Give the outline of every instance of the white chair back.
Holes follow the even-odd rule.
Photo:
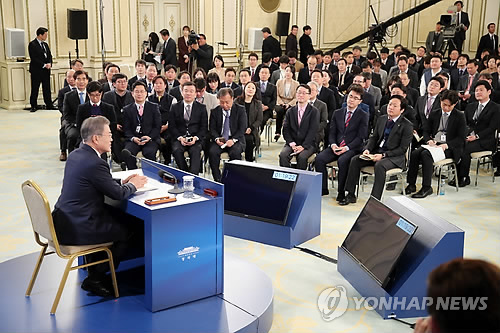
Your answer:
[[[37,184],[31,181],[25,181],[22,185],[23,196],[28,209],[31,221],[34,232],[51,242],[54,241],[52,234],[50,217],[51,219],[49,204],[44,193]]]

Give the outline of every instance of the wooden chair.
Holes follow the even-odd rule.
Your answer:
[[[109,248],[113,243],[85,245],[61,245],[58,240],[55,230],[48,200],[45,194],[35,182],[29,180],[22,183],[22,190],[24,198],[30,217],[36,242],[42,247],[29,284],[25,296],[29,297],[32,290],[44,257],[51,254],[55,253],[61,258],[67,260],[67,263],[60,284],[50,312],[51,315],[55,314],[63,290],[70,271],[95,265],[108,262],[110,269],[114,290],[115,297],[119,297],[114,267],[111,250]],[[107,259],[72,267],[73,261],[80,256],[91,254],[104,251],[107,255]],[[42,242],[41,237],[48,241]]]
[[[307,166],[306,170],[311,171],[313,170],[314,166],[315,159],[317,155],[318,154],[314,153],[308,158],[307,162]],[[293,167],[296,167],[297,162],[295,154],[291,159],[290,162]]]

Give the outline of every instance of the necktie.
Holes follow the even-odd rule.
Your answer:
[[[261,92],[264,93],[265,93],[267,85],[267,84],[266,82],[262,82],[261,87]]]
[[[494,35],[491,36],[491,41],[493,46],[492,49],[495,50],[495,44]]]
[[[93,106],[93,107],[97,108],[98,106],[98,105],[94,103]]]
[[[300,126],[305,110],[303,109],[299,109],[298,112],[298,125]]]
[[[79,92],[79,94],[80,104],[84,104],[85,103],[84,96],[83,98],[84,94],[83,92]]]
[[[189,122],[191,114],[191,105],[186,105],[185,107],[186,111],[184,115],[184,120],[187,122]]]
[[[138,112],[138,113],[141,118],[143,114],[143,110],[144,106],[142,105],[137,106],[139,107]]]
[[[479,117],[484,107],[482,104],[479,104],[477,109],[473,117],[473,120],[476,121]]]
[[[162,96],[158,96],[158,101],[160,102],[163,96],[162,94]]]
[[[426,109],[426,113],[425,115],[427,119],[429,115],[432,108],[433,102],[433,97],[429,97],[427,102]]]
[[[152,89],[152,84],[150,83],[148,83],[148,89],[147,90],[148,94],[151,93]]]
[[[225,115],[225,117],[223,125],[223,130],[222,135],[223,137],[226,141],[229,140],[230,124],[230,118],[229,111],[227,111]]]
[[[345,121],[345,128],[349,127],[348,126],[352,116],[352,112],[350,111],[347,112],[347,117]],[[342,147],[346,145],[345,143],[345,139],[343,139],[340,144],[340,147]]]
[[[464,74],[464,70],[462,69],[460,69],[459,72],[459,76],[462,76]]]
[[[472,84],[474,77],[475,76],[470,75],[469,78],[468,86],[467,87],[466,92],[469,92],[472,85]]]
[[[251,69],[251,78],[253,79],[254,78],[255,70],[253,69]]]

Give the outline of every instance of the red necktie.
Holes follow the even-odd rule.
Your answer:
[[[138,112],[139,116],[143,117],[142,116],[143,114],[143,110],[144,106],[143,105],[139,105],[139,109]]]
[[[352,117],[352,113],[353,112],[349,111],[345,122],[345,128],[347,128]],[[344,138],[340,144],[340,147],[342,147],[346,145],[345,142]]]

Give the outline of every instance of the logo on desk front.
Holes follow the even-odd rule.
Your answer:
[[[199,253],[199,247],[190,246],[190,247],[185,248],[177,252],[178,256],[182,261],[194,259],[196,258],[198,253]]]

